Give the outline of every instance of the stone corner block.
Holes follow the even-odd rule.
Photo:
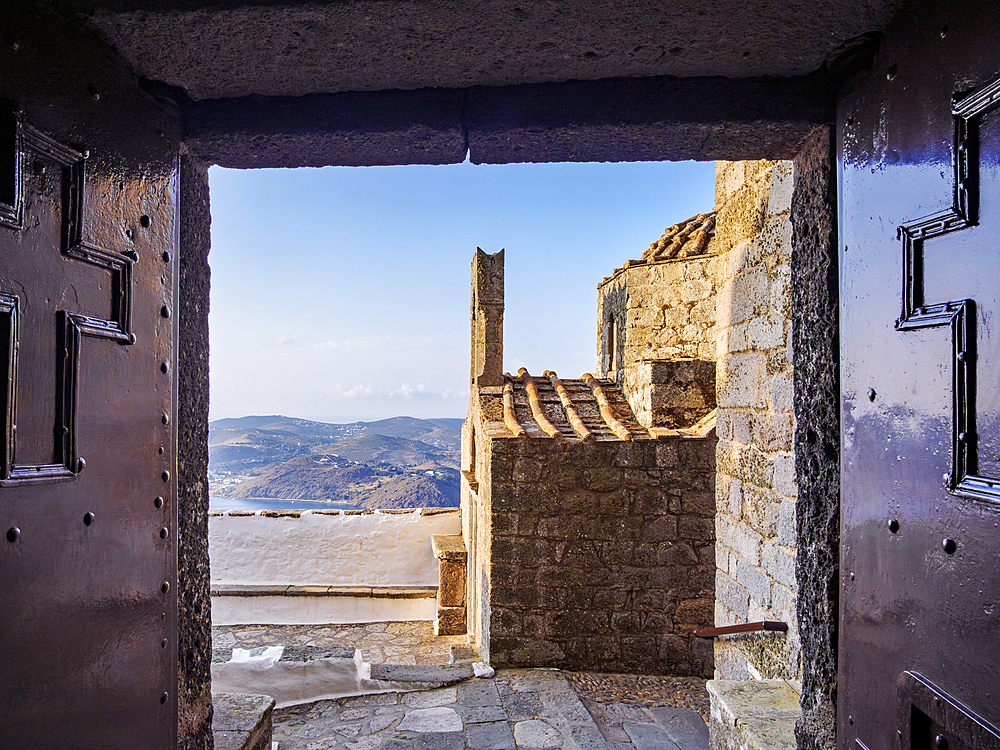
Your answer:
[[[794,729],[801,712],[796,685],[785,680],[711,680],[706,684],[711,700],[710,734],[712,750],[796,750]]]

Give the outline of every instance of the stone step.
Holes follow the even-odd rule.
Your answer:
[[[272,750],[272,712],[275,705],[274,699],[267,695],[213,692],[212,697],[214,714],[212,722],[214,739],[214,747],[218,750]]]
[[[588,701],[583,701],[607,739],[618,747],[640,750],[709,750],[710,745],[709,730],[704,720],[696,711],[670,706],[647,708],[625,703],[596,704]]]
[[[229,646],[213,649],[212,679],[214,688],[220,692],[258,693],[272,697],[279,708],[335,698],[384,692],[424,690],[458,682],[474,676],[471,662],[460,658],[476,655],[473,649],[452,649],[452,665],[416,665],[370,664],[363,661],[361,651],[355,648],[330,648],[310,646],[264,646],[248,649],[240,649]]]
[[[794,731],[797,719],[801,716],[800,699],[800,684],[784,680],[710,680],[705,684],[711,698],[711,722],[712,750],[796,750]]]
[[[307,747],[315,737],[341,737],[345,739],[330,741],[329,748],[377,748],[399,750],[414,748],[475,748],[503,750],[526,749],[613,750],[563,674],[556,670],[501,670],[492,678],[475,678],[434,690],[355,697],[277,712],[274,733],[281,750]]]

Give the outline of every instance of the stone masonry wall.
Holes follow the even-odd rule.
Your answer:
[[[794,427],[790,313],[792,228],[790,215],[793,175],[792,162],[717,162],[716,202],[719,209],[716,236],[719,251],[727,254],[718,300],[717,433],[717,550],[716,625],[766,620],[780,620],[789,624],[788,634],[762,633],[718,639],[715,648],[717,676],[724,679],[767,678],[801,679],[801,659],[796,614],[796,540],[795,509],[797,486],[792,441]]]
[[[208,521],[209,493],[207,480],[209,393],[208,368],[208,326],[210,275],[208,260],[210,245],[210,211],[207,167],[184,154],[181,160],[180,185],[180,232],[178,316],[178,553],[178,666],[179,728],[178,750],[210,750],[213,746],[211,680],[212,645]]]
[[[674,429],[681,429],[692,426],[716,407],[715,381],[716,365],[713,360],[686,359],[654,360],[630,366],[624,372],[623,391],[639,423],[646,427],[662,427]]]
[[[716,295],[723,259],[717,254],[635,265],[633,260],[598,286],[598,360],[602,375],[623,384],[623,369],[646,360],[691,358],[715,361]]]
[[[656,440],[576,443],[548,440],[490,438],[484,454],[488,456],[491,510],[489,533],[479,536],[490,539],[489,581],[481,611],[489,623],[489,659],[493,665],[547,666],[574,669],[711,676],[713,667],[711,642],[692,637],[693,629],[712,625],[714,582],[714,438],[674,438]]]

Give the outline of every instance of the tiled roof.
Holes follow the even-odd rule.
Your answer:
[[[643,261],[652,261],[691,257],[706,253],[714,235],[716,212],[714,209],[706,213],[698,214],[665,230],[663,235],[649,246],[642,256]]]
[[[505,372],[503,392],[504,426],[514,437],[541,438],[576,441],[640,440],[650,438],[649,432],[638,423],[619,386],[612,380],[598,380],[588,373],[577,379],[560,379],[556,373],[548,370],[540,377],[530,375],[523,367],[516,376]]]

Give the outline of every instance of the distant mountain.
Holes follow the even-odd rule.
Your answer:
[[[216,496],[237,498],[328,499],[360,506],[394,508],[459,505],[458,476],[461,420],[399,417],[379,421],[336,424],[272,415],[215,420],[210,424],[209,447],[211,493]]]
[[[373,462],[383,462],[403,467],[415,466],[431,462],[458,469],[459,465],[454,451],[445,450],[421,441],[389,436],[382,434],[367,433],[360,437],[328,444],[321,447],[324,452],[333,453],[358,461]]]
[[[445,477],[440,476],[433,478],[423,475],[400,476],[381,486],[365,499],[363,507],[378,508],[447,507],[457,506],[459,493],[459,473],[453,470]]]

